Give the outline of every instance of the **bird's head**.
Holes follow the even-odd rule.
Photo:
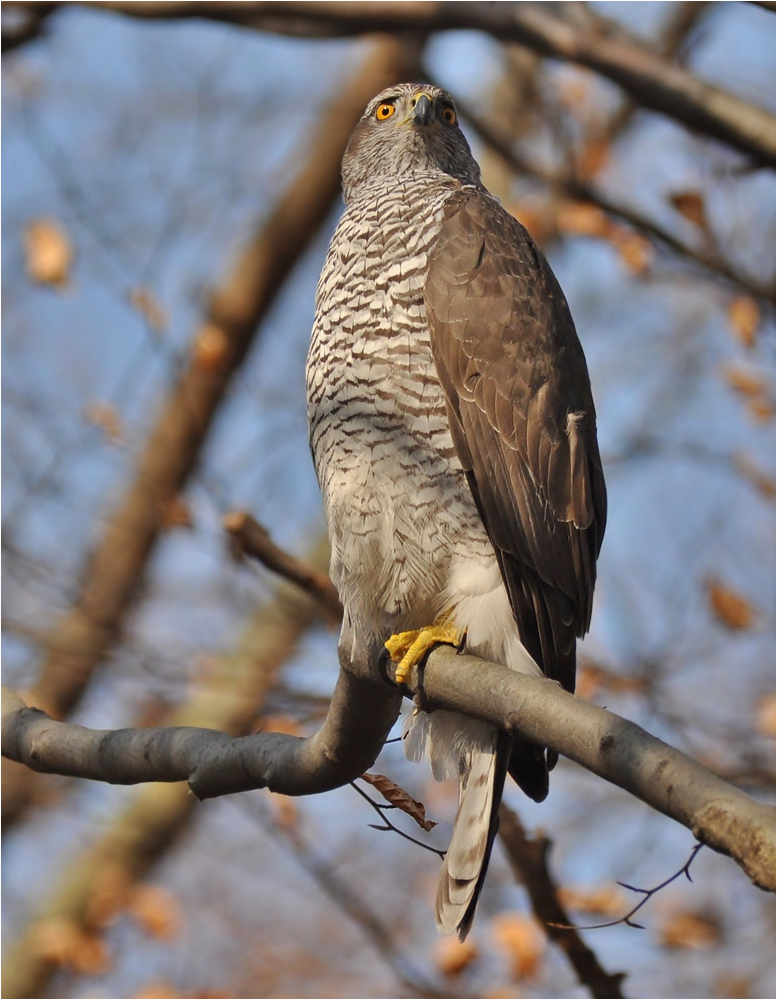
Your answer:
[[[479,184],[480,172],[458,123],[456,110],[452,98],[444,91],[434,86],[408,83],[396,85],[381,92],[369,104],[351,136],[343,161],[343,183],[346,202],[365,186],[385,178],[397,179],[412,173],[445,173],[467,183]]]

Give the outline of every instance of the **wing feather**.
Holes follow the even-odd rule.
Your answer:
[[[425,300],[434,359],[447,401],[453,440],[498,558],[522,639],[548,676],[556,678],[570,690],[574,687],[575,639],[589,628],[595,569],[606,520],[606,496],[596,436],[596,420],[587,367],[563,293],[549,267],[524,228],[489,195],[474,188],[464,188],[449,199],[438,239],[430,254]]]

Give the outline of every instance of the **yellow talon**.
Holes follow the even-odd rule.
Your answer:
[[[444,643],[460,648],[466,634],[447,622],[443,622],[415,630],[399,633],[390,637],[385,645],[390,654],[392,661],[398,664],[395,674],[395,681],[399,684],[404,683],[412,667],[420,663],[434,645]]]

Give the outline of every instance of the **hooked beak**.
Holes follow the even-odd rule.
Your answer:
[[[416,103],[410,116],[410,120],[420,125],[426,126],[432,121],[433,113],[433,106],[431,100],[425,93],[421,93],[416,99]]]

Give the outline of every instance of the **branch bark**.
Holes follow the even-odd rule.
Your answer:
[[[607,973],[601,966],[595,953],[586,945],[578,931],[557,925],[571,926],[572,922],[558,899],[558,889],[548,869],[547,858],[552,843],[540,832],[533,838],[528,836],[515,812],[502,802],[499,813],[499,836],[516,879],[525,886],[535,914],[542,924],[549,938],[563,950],[582,984],[588,986],[594,998],[623,998],[621,987],[625,973]]]
[[[223,522],[238,555],[249,556],[259,561],[269,570],[294,583],[321,602],[332,622],[338,623],[342,620],[343,610],[337,591],[327,573],[317,571],[306,563],[289,554],[275,544],[266,529],[249,514],[242,511],[233,511],[224,517]]]
[[[3,754],[37,769],[119,783],[186,780],[200,799],[264,786],[291,796],[327,791],[355,778],[372,765],[399,711],[402,693],[383,679],[375,664],[352,664],[343,657],[335,695],[322,729],[308,740],[274,732],[233,739],[222,733],[191,728],[99,732],[55,722],[10,694],[3,706]],[[494,664],[441,647],[432,651],[423,670],[423,696],[430,707],[462,712],[549,747],[635,796],[690,829],[701,842],[733,858],[759,888],[775,889],[774,809],[761,804],[631,722],[569,694],[551,680],[523,676]],[[414,670],[407,689],[414,695],[419,691],[418,672]]]
[[[663,114],[699,132],[715,138],[751,156],[763,166],[775,166],[775,118],[767,112],[699,80],[680,67],[671,64],[621,30],[590,13],[582,23],[565,21],[543,10],[543,5],[526,3],[431,2],[374,2],[370,3],[298,2],[122,2],[118,0],[94,0],[93,5],[129,16],[156,19],[205,18],[262,30],[301,36],[332,37],[398,31],[431,32],[462,29],[481,30],[499,39],[525,45],[545,56],[584,65],[620,85],[640,105]]]

